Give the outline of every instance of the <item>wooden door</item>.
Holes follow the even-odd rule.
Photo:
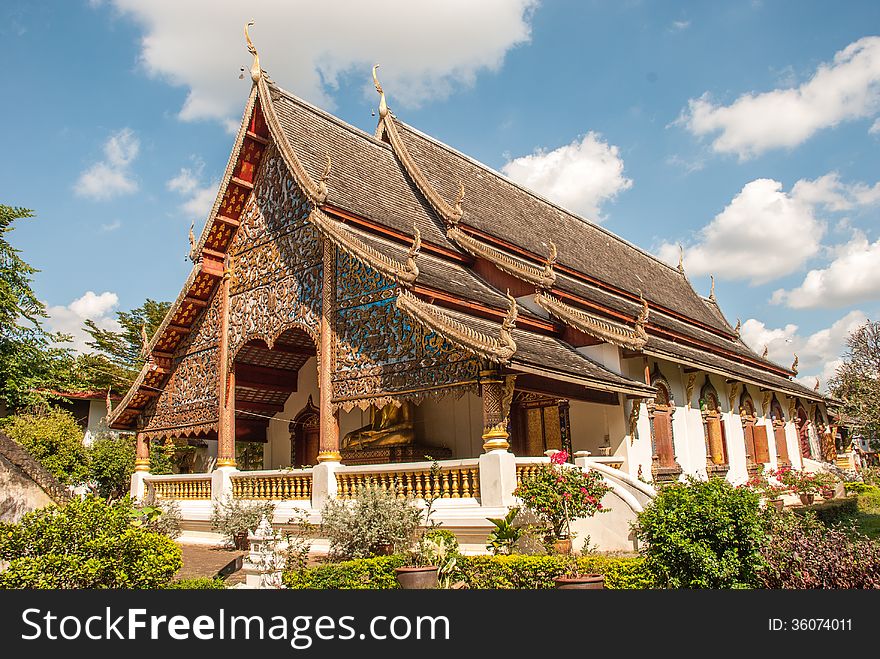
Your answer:
[[[654,411],[653,416],[654,448],[660,467],[676,467],[672,434],[671,415],[669,409],[658,406]]]
[[[774,435],[777,454],[777,461],[779,465],[790,465],[790,460],[788,454],[784,423],[776,423],[774,426]]]
[[[755,457],[755,462],[760,463],[768,463],[770,460],[768,443],[767,430],[765,425],[761,424],[760,425],[752,424],[752,430],[754,443]]]

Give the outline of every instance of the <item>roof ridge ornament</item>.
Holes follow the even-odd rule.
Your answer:
[[[554,265],[557,261],[558,253],[557,248],[555,244],[552,240],[548,240],[548,255],[544,269],[544,276],[547,281],[555,283],[556,275],[555,276]]]
[[[188,256],[191,262],[196,262],[195,250],[196,252],[196,243],[194,233],[194,225],[195,221],[193,218],[189,232],[188,238],[190,247]]]
[[[546,291],[536,291],[534,301],[552,316],[566,324],[586,334],[615,345],[633,350],[643,350],[648,338],[644,328],[648,315],[647,302],[643,300],[643,309],[636,321],[636,329],[604,319],[572,306],[562,301]]]
[[[677,270],[683,275],[685,274],[684,270],[683,259],[684,258],[683,253],[683,247],[680,243],[678,244],[679,250],[679,262],[678,260]]]
[[[331,158],[329,154],[326,155],[327,161],[326,165],[318,181],[318,189],[320,196],[325,200],[328,194],[327,181],[328,180],[332,165]]]
[[[260,66],[259,55],[249,35],[248,27],[256,25],[253,19],[244,25],[244,33],[246,40],[248,50],[253,56],[253,60],[250,73],[253,83],[257,83],[262,76],[262,70]]]
[[[819,377],[816,377],[816,381],[814,387],[814,391],[818,392],[820,387],[820,381]]]
[[[797,353],[794,353],[794,360],[793,362],[790,370],[796,375],[798,374],[798,365],[799,359]]]
[[[767,344],[764,344],[762,355],[761,354],[762,358],[767,359],[769,351],[769,348]]]
[[[140,353],[141,358],[145,359],[149,353],[149,340],[146,331],[145,323],[142,323],[140,334],[142,343]]]
[[[453,206],[456,216],[454,216],[449,220],[453,225],[457,224],[462,215],[463,215],[462,204],[465,194],[465,188],[463,182],[459,179],[459,191]]]
[[[470,234],[464,232],[455,225],[451,225],[447,230],[446,234],[447,238],[471,255],[488,261],[495,265],[498,269],[519,279],[533,284],[542,289],[550,289],[555,284],[556,274],[552,267],[552,263],[547,263],[542,267],[532,265],[510,255],[482,241]],[[550,251],[550,257],[555,263],[555,244]]]
[[[715,291],[715,280],[714,275],[710,275],[711,282],[709,298],[712,302],[716,302]]]
[[[642,305],[642,309],[635,320],[635,335],[643,344],[647,342],[648,338],[646,330],[646,326],[650,311],[648,303],[642,294],[641,290],[639,290],[639,294]]]
[[[372,74],[374,85],[380,96],[379,111],[380,121],[388,115],[388,108],[384,91],[377,77],[376,71],[379,67],[379,64],[375,64],[372,69]]]
[[[458,344],[485,358],[502,363],[508,362],[518,348],[510,332],[516,319],[516,307],[514,299],[513,310],[509,309],[500,331],[500,340],[476,330],[448,314],[442,309],[417,297],[407,290],[401,288],[397,290],[395,306],[448,340]]]
[[[742,326],[741,320],[738,316],[737,321],[735,326],[733,329],[737,337],[739,339]]]

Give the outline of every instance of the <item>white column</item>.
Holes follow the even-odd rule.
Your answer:
[[[480,496],[482,507],[507,507],[517,504],[513,493],[517,486],[516,477],[516,465],[515,456],[505,449],[501,448],[483,453],[479,458]]]

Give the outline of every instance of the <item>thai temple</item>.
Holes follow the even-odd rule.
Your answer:
[[[802,467],[812,461],[834,461],[836,454],[826,396],[796,381],[797,361],[784,367],[751,350],[723,314],[713,291],[706,298],[694,291],[682,266],[672,267],[587,219],[577,216],[405,123],[392,112],[373,68],[379,102],[376,132],[368,134],[281,89],[262,68],[250,37],[252,86],[218,194],[200,238],[191,237],[192,270],[159,329],[145,346],[146,364],[125,398],[110,412],[110,427],[138,435],[138,460],[131,493],[181,501],[185,530],[208,532],[211,502],[226,497],[275,501],[278,525],[297,507],[318,513],[328,497],[348,497],[367,479],[398,484],[415,497],[439,493],[438,516],[467,543],[484,544],[490,518],[514,504],[516,482],[552,451],[565,450],[580,468],[599,470],[612,487],[605,503],[612,511],[586,521],[585,531],[602,549],[634,548],[628,523],[663,482],[693,476],[742,482],[761,465]],[[149,442],[186,440],[205,448],[196,474],[150,475]]]

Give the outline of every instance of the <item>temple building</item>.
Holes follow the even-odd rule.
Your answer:
[[[804,460],[834,461],[836,454],[824,396],[792,379],[798,372],[751,351],[722,313],[713,291],[705,298],[694,291],[681,265],[672,267],[586,219],[577,216],[407,124],[391,112],[373,68],[379,99],[377,130],[370,135],[284,91],[262,69],[249,37],[253,83],[220,189],[200,239],[191,239],[192,272],[146,350],[149,358],[132,388],[111,413],[110,427],[138,433],[138,473],[132,487],[137,495],[152,487],[161,495],[199,503],[222,495],[288,501],[315,508],[329,496],[344,496],[367,477],[400,478],[416,496],[424,490],[425,455],[441,462],[443,495],[462,509],[509,505],[516,480],[549,451],[564,449],[614,483],[621,504],[635,511],[656,483],[691,475],[742,481],[761,464],[804,466]],[[148,476],[148,441],[198,437],[215,459],[211,474]],[[259,471],[244,471],[236,458],[236,444],[263,447]]]

